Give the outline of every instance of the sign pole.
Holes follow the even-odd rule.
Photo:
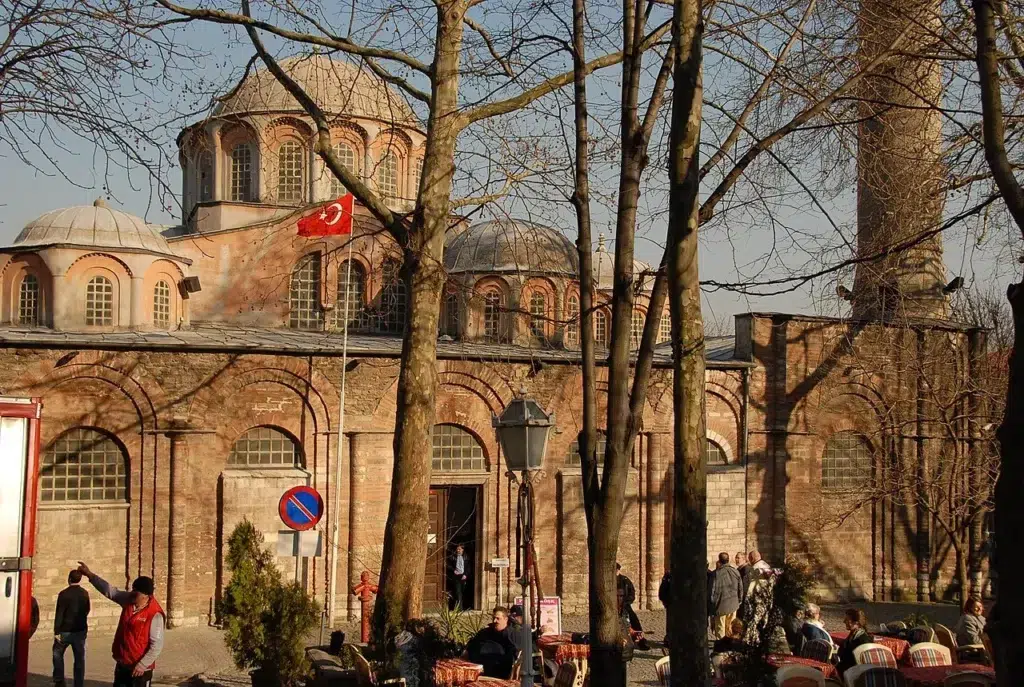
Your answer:
[[[345,413],[346,383],[349,307],[349,295],[348,291],[351,287],[351,271],[354,236],[350,234],[346,272],[346,290],[343,312],[343,337],[342,366],[340,380],[339,421],[335,482],[334,511],[332,515],[331,558],[331,568],[328,603],[329,625],[334,629],[337,610],[337,588],[338,558],[340,551],[341,484],[343,472],[343,462],[342,458],[345,440]]]

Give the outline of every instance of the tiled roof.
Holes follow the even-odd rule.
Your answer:
[[[192,329],[168,332],[156,331],[121,331],[105,333],[63,332],[40,328],[0,327],[0,347],[200,352],[340,356],[343,348],[343,337],[337,332],[315,332],[202,323],[194,325]],[[439,339],[437,356],[442,359],[462,359],[518,362],[579,363],[579,352],[570,350],[534,348],[505,344],[473,343]],[[352,357],[400,357],[402,346],[401,337],[361,334],[350,334],[348,338],[348,355]],[[708,339],[707,360],[710,367],[743,367],[749,364],[732,358],[733,337]],[[671,349],[664,344],[656,348],[655,367],[671,366]]]

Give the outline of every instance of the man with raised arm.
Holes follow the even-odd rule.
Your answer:
[[[154,596],[154,581],[148,577],[139,577],[133,582],[131,591],[123,591],[114,587],[91,571],[85,563],[79,562],[79,570],[101,594],[121,606],[122,610],[112,647],[112,654],[116,663],[112,687],[150,687],[156,660],[163,648],[165,624],[165,613]]]

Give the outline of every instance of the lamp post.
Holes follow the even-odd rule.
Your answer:
[[[533,687],[534,680],[530,596],[530,553],[532,549],[533,527],[533,494],[528,473],[541,469],[550,429],[554,424],[554,414],[547,414],[538,403],[526,396],[526,392],[523,388],[517,397],[510,402],[500,416],[494,416],[492,420],[509,470],[509,477],[514,480],[517,472],[521,473],[518,507],[522,528],[522,554],[523,568],[520,583],[522,587],[523,604],[521,687]]]

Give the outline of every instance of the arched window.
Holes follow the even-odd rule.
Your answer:
[[[501,324],[502,296],[498,289],[492,288],[485,292],[483,298],[483,329],[484,337],[490,340],[497,340],[501,335]]]
[[[234,146],[231,151],[230,200],[241,202],[249,202],[254,200],[252,175],[253,167],[253,156],[250,144],[246,143],[241,143]]]
[[[567,321],[565,329],[565,343],[567,347],[574,348],[579,346],[579,319],[580,311],[578,298],[574,293],[568,298],[567,309]]]
[[[529,305],[530,311],[530,330],[534,337],[543,338],[546,334],[547,305],[545,295],[541,292],[535,290],[531,296]]]
[[[598,345],[606,346],[608,341],[608,336],[607,315],[605,311],[597,309],[594,313],[594,329],[595,343]]]
[[[171,308],[170,287],[166,281],[161,280],[156,283],[154,290],[153,313],[153,325],[162,329],[168,329],[170,325]]]
[[[110,280],[102,276],[95,276],[90,279],[87,285],[86,300],[86,326],[113,326],[113,286]]]
[[[450,424],[438,424],[433,427],[432,438],[432,470],[437,472],[484,471],[486,468],[483,448],[475,436],[459,426]]]
[[[380,327],[383,332],[400,334],[404,333],[406,317],[407,301],[407,294],[406,285],[402,276],[400,263],[396,260],[386,260],[382,268],[382,281],[383,285],[380,301],[381,308],[380,317]]]
[[[357,163],[357,159],[355,151],[351,145],[342,142],[334,145],[333,150],[335,154],[341,161],[344,166],[351,172],[358,173],[360,167]],[[348,191],[341,181],[328,170],[327,172],[331,177],[329,196],[334,199],[345,195]]]
[[[597,432],[597,443],[595,451],[596,458],[598,463],[603,464],[607,445],[605,431],[599,429]],[[581,465],[581,456],[579,452],[579,447],[578,438],[571,443],[566,456],[566,464],[571,465]]]
[[[409,194],[412,200],[417,200],[418,195],[422,180],[423,164],[423,157],[417,157],[414,163],[414,170],[413,183],[414,185]]]
[[[665,312],[662,316],[659,324],[658,343],[662,343],[671,340],[671,322],[669,314]]]
[[[379,191],[384,198],[385,202],[393,202],[398,199],[399,195],[398,176],[398,159],[396,154],[392,150],[388,150],[381,157],[377,171],[377,183]]]
[[[458,293],[454,292],[450,292],[446,294],[444,304],[444,329],[443,333],[453,338],[459,337],[459,302]]]
[[[643,333],[645,316],[644,312],[637,310],[632,311],[630,334],[630,349],[639,349]]]
[[[34,327],[40,324],[40,285],[37,277],[32,274],[26,274],[20,285],[19,294],[18,319],[19,324]]]
[[[278,174],[277,201],[283,203],[302,202],[305,197],[305,150],[301,144],[295,141],[285,141],[278,149]]]
[[[335,308],[335,316],[339,327],[347,319],[349,329],[358,327],[363,318],[365,303],[365,292],[366,274],[361,264],[354,260],[345,260],[338,266],[337,300]]]
[[[296,443],[290,436],[275,428],[267,426],[258,426],[248,430],[235,441],[227,462],[230,466],[256,467],[302,467],[302,454]]]
[[[122,502],[127,501],[127,462],[125,453],[111,435],[96,430],[80,427],[69,430],[58,437],[44,452],[40,474],[41,491],[40,495],[42,502],[79,503]]]
[[[708,466],[723,466],[727,465],[727,456],[721,445],[710,439],[706,439],[706,461]]]
[[[320,328],[321,318],[321,311],[319,305],[321,290],[321,257],[319,253],[312,253],[301,258],[292,272],[289,295],[290,305],[289,327],[297,329],[315,330]]]
[[[842,431],[828,437],[822,458],[822,476],[821,489],[826,490],[850,490],[864,488],[870,482],[872,461],[870,445],[861,434],[850,431]]]
[[[213,156],[208,150],[200,154],[198,162],[198,196],[200,202],[209,201],[213,199]]]

